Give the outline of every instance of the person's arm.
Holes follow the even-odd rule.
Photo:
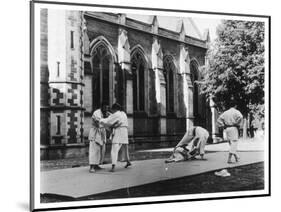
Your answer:
[[[113,115],[112,113],[109,117],[101,119],[100,118],[100,122],[99,123],[105,127],[111,127],[115,125],[117,122],[118,124],[118,117],[115,112]]]
[[[223,119],[221,115],[217,120],[218,127],[223,127],[224,125]]]
[[[239,129],[243,122],[243,116],[238,110],[237,113],[235,115],[235,120],[237,124],[237,127],[239,127]]]
[[[193,136],[189,135],[189,132],[186,132],[184,136],[181,140],[176,146],[177,147],[182,146],[182,145],[190,143],[193,138]]]
[[[194,136],[191,142],[192,142],[192,147],[193,149],[195,145],[194,144],[197,139],[199,139],[201,134],[199,133],[201,133],[200,128],[196,128],[194,132]],[[197,143],[196,141],[196,147],[197,145],[198,141]]]
[[[217,120],[218,127],[225,127],[224,119],[223,114],[222,115],[221,114]]]

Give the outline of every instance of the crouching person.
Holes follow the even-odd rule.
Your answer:
[[[200,155],[202,160],[204,159],[205,151],[205,146],[209,136],[209,134],[207,130],[199,126],[194,126],[188,131],[174,149],[172,155],[169,159],[165,161],[166,163],[173,162],[177,162],[191,159],[196,158],[197,155]]]
[[[205,150],[205,146],[207,142],[209,136],[209,132],[205,129],[203,127],[197,126],[195,127],[193,127],[193,134],[194,136],[191,142],[192,143],[191,154],[195,157],[196,155],[200,155],[201,159],[204,160]]]

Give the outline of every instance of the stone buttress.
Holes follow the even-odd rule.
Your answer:
[[[65,146],[78,145],[83,143],[83,124],[84,120],[83,113],[83,98],[84,86],[83,79],[84,75],[83,50],[83,13],[78,11],[56,10],[49,10],[48,19],[48,62],[49,74],[50,116],[49,120],[50,124],[50,146]]]

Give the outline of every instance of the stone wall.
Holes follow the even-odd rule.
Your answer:
[[[149,26],[140,22],[129,19],[126,23],[131,27],[126,29],[129,44],[131,50],[138,46],[143,50],[145,58],[147,59],[147,75],[145,104],[147,105],[145,113],[133,113],[134,123],[134,136],[156,136],[160,134],[159,125],[159,111],[156,100],[155,73],[152,69],[151,64],[152,52],[153,36],[149,30]],[[168,115],[166,119],[168,127],[167,134],[181,134],[185,132],[185,120],[187,116],[186,113],[183,98],[183,78],[179,73],[180,42],[178,40],[178,36],[173,39],[168,38],[174,34],[167,31],[167,37],[159,36],[158,41],[162,47],[163,56],[170,55],[174,58],[175,67],[174,98],[175,110],[175,114]],[[118,58],[118,29],[119,17],[113,14],[104,16],[104,21],[101,13],[91,13],[89,16],[85,15],[87,22],[87,34],[90,43],[98,37],[102,36],[107,40],[114,50]],[[190,58],[195,58],[200,64],[198,65],[204,65],[204,61],[206,49],[189,44],[185,44],[185,46],[188,50]],[[88,89],[85,94],[87,104],[91,104],[91,93]],[[90,88],[91,75],[86,75],[86,88]],[[90,120],[88,120],[86,128],[90,128]],[[85,119],[90,119],[90,115],[89,113]],[[165,34],[165,30],[161,29],[161,33]],[[90,52],[90,46],[85,48]],[[85,136],[89,129],[85,129]],[[139,30],[134,30],[133,28],[141,29]],[[118,96],[118,92],[114,95]],[[85,67],[88,62],[85,62]],[[201,104],[200,107],[204,108]],[[204,111],[201,108],[200,111]]]
[[[48,23],[49,28],[48,35],[48,59],[49,76],[49,90],[50,96],[49,100],[50,106],[50,145],[59,145],[78,144],[83,142],[83,132],[84,114],[83,110],[84,100],[84,75],[83,50],[82,13],[77,11],[69,11],[63,10],[59,11],[55,10],[49,10]]]
[[[91,116],[94,110],[93,101],[93,72],[91,63],[93,46],[100,41],[108,48],[112,57],[110,65],[110,90],[110,104],[119,101],[128,112],[130,143],[137,146],[143,146],[147,143],[163,146],[175,143],[186,131],[194,121],[192,104],[193,86],[190,82],[190,60],[198,61],[198,66],[204,65],[206,52],[205,41],[196,40],[192,38],[182,37],[184,32],[173,32],[158,28],[156,17],[150,25],[130,19],[126,19],[124,15],[117,14],[85,13],[77,11],[71,11],[41,10],[41,130],[41,144],[51,147],[42,149],[42,158],[71,157],[86,153],[88,132],[92,124]],[[137,48],[143,55],[146,61],[145,74],[145,110],[140,112],[133,111],[133,102],[135,98],[132,94],[133,85],[130,55]],[[173,57],[174,69],[174,112],[166,113],[166,100],[165,79],[163,73],[163,59],[167,56]],[[210,113],[204,111],[204,99],[200,98],[200,112],[206,116]],[[120,36],[123,36],[124,46],[120,46]],[[182,54],[186,54],[187,58],[183,58]],[[157,51],[152,49],[159,47]],[[74,147],[78,148],[76,152]]]

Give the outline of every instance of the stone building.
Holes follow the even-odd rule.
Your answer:
[[[196,82],[200,77],[200,67],[204,66],[209,37],[207,30],[202,37],[191,18],[171,18],[168,25],[163,21],[165,17],[145,16],[140,20],[133,15],[77,11],[42,9],[41,14],[41,137],[41,159],[47,159],[73,157],[87,154],[87,137],[91,124],[91,116],[93,111],[98,108],[102,101],[106,101],[111,105],[115,102],[119,102],[124,108],[128,116],[129,125],[130,147],[137,148],[169,146],[177,142],[191,125],[199,125],[204,127],[214,134],[215,128],[210,106],[205,97],[200,96]]]

